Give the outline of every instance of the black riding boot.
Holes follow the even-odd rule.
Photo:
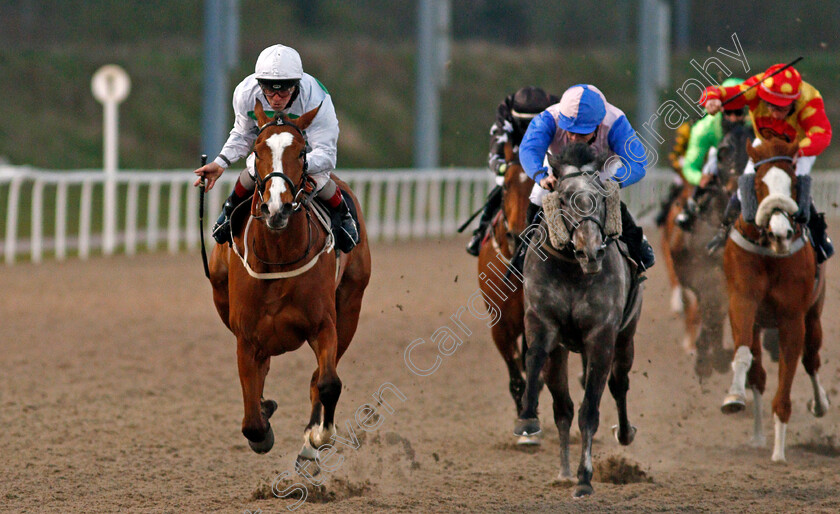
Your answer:
[[[834,254],[834,249],[833,244],[826,231],[827,227],[823,213],[818,213],[813,203],[811,203],[810,210],[810,217],[808,223],[808,227],[811,235],[812,243],[816,252],[817,263],[821,263],[825,261]]]
[[[741,204],[736,192],[731,198],[724,212],[721,224],[716,234],[706,246],[709,255],[713,255],[718,249],[724,245],[729,234],[730,229],[741,213]]]
[[[523,271],[524,261],[532,235],[535,229],[526,229],[522,235],[519,244],[516,249],[516,252],[511,260],[509,267],[514,269],[521,275]],[[526,213],[526,226],[531,227],[535,223],[538,216],[542,209],[542,207],[532,203],[529,203]]]
[[[236,194],[236,190],[234,189],[224,203],[222,210],[213,228],[212,234],[215,240],[220,244],[229,244],[232,242],[231,227],[230,225],[231,221],[230,217],[236,207],[249,198],[249,196],[240,197]]]
[[[474,256],[478,256],[487,226],[489,225],[501,206],[502,194],[502,186],[496,186],[488,195],[484,210],[480,218],[478,227],[474,230],[473,235],[466,248],[467,253]]]
[[[643,271],[652,267],[655,263],[655,253],[645,237],[642,229],[638,226],[624,203],[621,203],[622,234],[620,238],[628,247],[632,256],[641,266]]]
[[[360,238],[357,226],[343,195],[341,201],[335,208],[330,208],[334,218],[333,229],[337,248],[344,253],[349,253],[359,242]]]

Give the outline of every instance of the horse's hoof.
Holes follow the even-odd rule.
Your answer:
[[[574,477],[571,473],[571,471],[561,470],[556,477],[552,483],[554,485],[570,485],[574,483]]]
[[[827,410],[827,406],[822,404],[821,402],[817,402],[810,398],[807,402],[807,407],[809,412],[811,412],[814,416],[818,418],[822,417],[826,414]]]
[[[527,436],[523,435],[518,437],[516,445],[521,446],[541,446],[541,438],[538,436]]]
[[[274,437],[273,430],[269,423],[268,429],[263,440],[259,442],[256,442],[249,440],[249,445],[251,449],[255,452],[259,454],[264,454],[268,452],[272,449],[274,442]]]
[[[697,355],[695,359],[694,369],[695,373],[700,379],[712,377],[713,367],[707,355]]]
[[[729,394],[725,398],[723,403],[721,407],[721,411],[726,414],[730,414],[739,412],[745,409],[745,398],[743,395],[739,395]]]
[[[763,448],[766,447],[766,438],[765,436],[761,436],[759,437],[754,437],[750,439],[750,443],[749,443],[751,447],[759,448]]]
[[[538,418],[530,418],[524,419],[518,418],[515,423],[514,435],[519,436],[533,436],[541,433],[540,423]]]
[[[261,412],[264,419],[268,420],[278,408],[278,404],[272,400],[261,400]]]
[[[307,475],[311,477],[315,477],[320,473],[321,469],[316,459],[307,458],[302,455],[298,455],[296,458],[296,463],[295,467],[299,474],[303,471]]]
[[[696,352],[696,346],[693,340],[689,336],[685,336],[682,341],[681,345],[686,354],[690,356],[694,355]]]
[[[590,495],[594,493],[593,487],[589,484],[580,484],[574,489],[573,496],[575,498],[581,498]]]
[[[612,428],[613,435],[620,444],[626,446],[631,444],[634,440],[637,429],[636,427],[631,425],[628,435],[623,440],[620,436],[620,429],[619,425],[614,425]]]

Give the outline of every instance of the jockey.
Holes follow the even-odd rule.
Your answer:
[[[644,148],[623,112],[607,102],[603,94],[594,85],[578,84],[566,90],[558,103],[551,106],[535,118],[529,126],[520,146],[520,161],[525,171],[536,183],[530,196],[531,202],[528,211],[528,223],[532,225],[542,207],[542,197],[556,185],[558,179],[550,173],[545,163],[547,151],[556,156],[567,144],[588,143],[597,154],[619,157],[609,160],[602,173],[618,182],[621,187],[630,185],[644,178],[647,161]],[[622,201],[621,205],[622,237],[642,270],[652,267],[655,261],[654,252]],[[521,271],[527,244],[519,244],[519,253],[514,257],[513,266]]]
[[[655,219],[657,226],[662,226],[666,220],[672,204],[679,196],[686,182],[682,174],[684,163],[692,125],[691,120],[685,120],[675,131],[675,140],[671,151],[668,155],[668,159],[672,169],[675,173],[667,195],[660,203],[659,211]]]
[[[686,229],[691,226],[697,213],[697,200],[717,173],[717,147],[725,134],[734,125],[751,125],[746,118],[746,107],[732,108],[728,105],[724,112],[706,116],[697,121],[691,129],[689,140],[683,164],[682,173],[688,183],[696,187],[691,198],[687,202],[685,210],[678,215],[675,220],[678,225]],[[729,78],[722,82],[722,87],[732,87],[742,83],[744,79],[736,78]]]
[[[508,142],[512,145],[514,159],[518,161],[519,145],[531,120],[539,113],[558,101],[557,97],[549,94],[537,87],[527,86],[506,97],[497,107],[496,120],[490,130],[490,150],[488,158],[488,166],[495,176],[496,186],[489,194],[479,224],[466,248],[469,254],[478,256],[481,245],[486,229],[501,206],[504,177],[509,164],[505,155],[505,147]]]
[[[227,167],[246,156],[246,165],[230,195],[225,202],[221,213],[213,229],[213,236],[219,244],[232,242],[230,217],[235,207],[252,196],[256,186],[255,179],[253,146],[260,131],[252,109],[258,100],[269,117],[282,113],[293,119],[320,106],[320,109],[306,132],[307,147],[306,172],[314,181],[318,199],[340,219],[340,225],[332,230],[343,230],[347,237],[335,239],[346,241],[345,248],[338,248],[345,253],[351,250],[359,240],[358,228],[340,191],[329,175],[335,167],[339,129],[334,107],[329,92],[317,79],[303,72],[300,56],[295,49],[278,44],[264,49],[256,60],[255,73],[246,77],[235,89],[233,94],[234,124],[227,141],[214,161],[194,171],[196,175],[207,179],[206,190],[210,190]],[[194,183],[200,185],[200,179]]]
[[[827,148],[831,139],[831,127],[825,112],[822,96],[812,85],[802,80],[800,73],[791,66],[778,74],[785,64],[775,64],[762,73],[755,75],[739,85],[728,87],[707,87],[701,103],[711,115],[720,111],[724,101],[744,91],[743,95],[731,101],[726,107],[736,109],[744,106],[748,108],[756,138],[754,145],[772,137],[781,138],[788,142],[799,140],[799,151],[795,159],[797,180],[796,184],[799,210],[794,216],[795,220],[808,225],[818,262],[823,262],[834,254],[832,242],[827,235],[824,215],[817,212],[810,198],[810,171],[817,156]],[[739,215],[741,208],[741,189],[732,197],[726,211],[721,229],[709,245],[709,250],[714,251],[724,243],[730,228]],[[754,164],[749,160],[744,171],[744,175],[755,175]]]

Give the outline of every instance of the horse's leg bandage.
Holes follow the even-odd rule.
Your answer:
[[[729,391],[729,395],[745,397],[745,388],[747,375],[752,363],[753,357],[748,346],[740,346],[736,352],[733,360],[731,366],[734,374],[732,384]]]

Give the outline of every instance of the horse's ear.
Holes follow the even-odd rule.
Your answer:
[[[753,162],[757,162],[761,159],[758,153],[757,148],[753,146],[753,141],[749,139],[745,142],[747,154]]]
[[[311,123],[323,104],[319,104],[317,107],[307,112],[301,116],[295,121],[295,125],[301,130],[305,130]]]
[[[265,112],[261,102],[257,100],[254,107],[254,113],[257,119],[258,125],[260,126],[264,125],[270,121]]]
[[[798,153],[799,149],[799,140],[797,137],[795,140],[785,145],[785,155],[793,157]]]
[[[547,157],[549,165],[556,173],[554,174],[557,176],[561,176],[562,174],[561,172],[563,164],[560,157],[550,153],[546,155]]]

